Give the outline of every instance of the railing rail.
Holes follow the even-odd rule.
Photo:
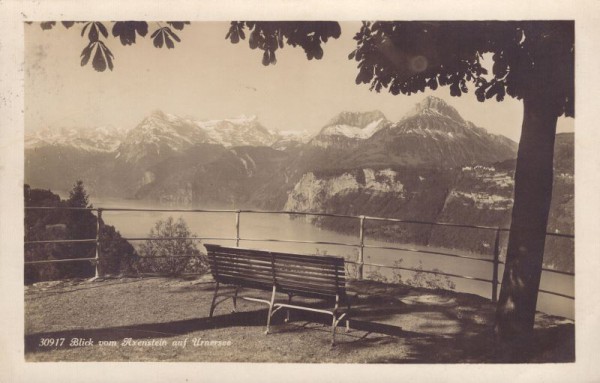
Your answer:
[[[441,222],[433,222],[392,218],[309,212],[252,210],[244,209],[165,209],[143,208],[84,208],[62,207],[26,207],[25,210],[76,210],[96,212],[96,238],[68,240],[46,240],[24,241],[24,245],[50,243],[96,243],[95,258],[58,259],[37,261],[28,261],[24,264],[34,264],[90,261],[95,263],[95,275],[99,276],[98,266],[101,255],[100,223],[102,219],[102,213],[110,211],[155,212],[221,213],[235,213],[235,237],[213,237],[201,236],[179,237],[131,237],[122,239],[130,241],[155,240],[201,240],[234,241],[238,248],[241,241],[255,242],[302,243],[306,244],[329,245],[353,247],[358,249],[358,258],[356,262],[352,261],[345,262],[357,265],[357,279],[364,279],[364,266],[378,267],[411,271],[484,282],[492,284],[491,301],[496,302],[498,298],[499,276],[499,265],[506,263],[500,260],[500,239],[501,233],[511,232],[509,228]],[[495,231],[495,236],[493,254],[493,259],[482,258],[433,250],[402,246],[386,246],[365,244],[365,221],[391,222],[397,223],[451,227]],[[350,243],[288,239],[254,238],[245,238],[241,236],[240,222],[242,213],[257,214],[276,214],[359,219],[359,234],[357,243]],[[439,270],[430,270],[364,262],[364,252],[365,248],[401,251],[437,255],[491,263],[493,264],[492,275],[491,279],[470,276],[444,272]],[[540,292],[575,300],[574,296],[552,291],[539,289]],[[572,272],[543,268],[542,271],[570,276],[575,276]],[[574,239],[574,234],[553,233],[549,232],[545,235]],[[194,256],[181,256],[189,258]]]

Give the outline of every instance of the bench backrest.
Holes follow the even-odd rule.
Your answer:
[[[269,290],[275,285],[280,292],[303,296],[332,297],[338,296],[345,297],[345,276],[344,259],[340,257],[304,255],[228,247],[216,245],[205,244],[207,251],[212,274],[216,281],[223,283]]]

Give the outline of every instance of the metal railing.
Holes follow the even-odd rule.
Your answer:
[[[121,238],[129,241],[152,240],[175,240],[180,239],[199,240],[234,241],[239,248],[240,241],[257,242],[302,243],[353,247],[358,249],[358,260],[345,262],[357,265],[357,279],[364,279],[364,266],[377,267],[427,273],[449,277],[492,283],[491,301],[496,302],[498,298],[498,288],[501,284],[499,278],[499,265],[506,264],[500,258],[500,237],[502,232],[511,232],[508,228],[477,225],[472,225],[376,217],[362,215],[358,216],[337,214],[288,211],[273,211],[240,209],[234,210],[202,209],[162,209],[140,208],[79,208],[57,207],[26,207],[25,210],[78,210],[96,212],[96,237],[85,239],[24,241],[25,245],[31,244],[54,243],[95,243],[95,258],[58,259],[35,261],[28,261],[24,264],[58,263],[63,262],[93,262],[95,266],[95,276],[99,277],[98,265],[100,258],[100,224],[103,211],[154,212],[211,213],[230,213],[235,214],[235,237],[204,237],[200,236],[186,237],[137,237]],[[365,221],[374,221],[451,227],[495,231],[495,236],[493,254],[493,259],[489,259],[466,255],[450,253],[435,250],[406,247],[371,245],[365,244]],[[284,239],[256,238],[243,238],[240,234],[240,217],[242,213],[261,214],[280,214],[296,216],[308,216],[355,219],[359,219],[359,243],[354,243]],[[364,252],[365,248],[412,252],[452,257],[493,264],[491,279],[448,273],[442,271],[421,269],[391,265],[368,263],[364,261]],[[574,296],[552,291],[539,289],[540,292],[574,300]],[[543,267],[542,271],[570,276],[575,276],[572,272],[562,271]],[[574,239],[574,235],[548,232],[545,236],[550,236]]]

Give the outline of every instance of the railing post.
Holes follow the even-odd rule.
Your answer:
[[[499,227],[496,231],[496,234],[494,248],[493,270],[492,283],[492,302],[496,304],[498,297],[498,269],[499,265],[500,247],[500,230]]]
[[[359,217],[360,221],[359,238],[359,252],[357,274],[358,279],[361,280],[363,279],[364,254],[364,224],[365,216],[363,215]]]
[[[236,213],[236,247],[239,247],[240,237],[240,216],[241,210],[237,210]]]
[[[99,278],[99,268],[100,250],[101,252],[100,245],[100,233],[101,235],[100,225],[102,213],[102,209],[98,207],[97,211],[96,234],[96,243],[95,264],[95,278]]]

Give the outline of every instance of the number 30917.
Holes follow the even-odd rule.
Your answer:
[[[42,347],[51,347],[55,346],[56,347],[60,347],[64,344],[65,340],[65,338],[40,338],[40,341],[39,346]]]

